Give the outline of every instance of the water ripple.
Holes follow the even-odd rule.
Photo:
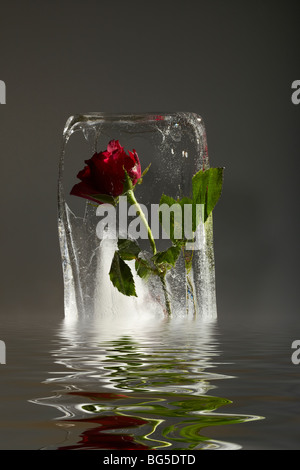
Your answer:
[[[54,362],[62,369],[48,377],[45,382],[52,387],[53,396],[31,400],[38,404],[55,407],[60,413],[54,423],[65,430],[65,440],[51,448],[67,450],[79,449],[134,450],[158,449],[162,448],[191,450],[200,449],[239,449],[238,444],[211,439],[205,436],[205,428],[215,426],[240,423],[260,419],[259,416],[226,414],[218,409],[231,403],[230,399],[214,396],[211,390],[217,391],[217,380],[236,379],[221,373],[222,368],[221,353],[217,339],[218,333],[215,323],[177,320],[159,324],[139,324],[115,325],[102,323],[93,327],[79,324],[72,325],[62,324],[57,333],[52,354]]]

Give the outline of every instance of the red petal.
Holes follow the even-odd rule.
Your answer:
[[[123,146],[122,148],[118,140],[112,140],[108,143],[107,150],[110,153],[112,153],[116,151],[123,150]]]
[[[128,398],[128,396],[126,395],[114,393],[107,393],[80,391],[75,391],[73,392],[68,392],[69,395],[79,396],[83,396],[84,397],[89,398],[92,400],[98,400],[96,401],[102,400],[106,400],[119,399]]]
[[[93,187],[90,186],[84,182],[80,182],[74,186],[73,187],[70,193],[72,195],[78,196],[92,201],[101,204],[98,200],[93,198],[93,194],[99,194],[99,191]]]
[[[77,178],[81,180],[82,181],[89,179],[91,175],[90,169],[88,165],[86,165],[83,170],[82,170],[78,173]]]

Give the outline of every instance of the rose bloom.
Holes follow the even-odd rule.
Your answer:
[[[134,186],[141,177],[141,167],[138,156],[135,150],[126,153],[118,140],[111,140],[107,146],[107,150],[99,153],[95,153],[90,159],[85,161],[87,165],[76,176],[82,181],[73,187],[70,194],[88,199],[99,203],[99,201],[92,196],[101,194],[116,197],[124,193],[125,169],[132,181]]]

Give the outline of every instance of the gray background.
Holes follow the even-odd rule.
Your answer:
[[[0,77],[7,85],[7,105],[0,105],[1,203],[1,317],[9,315],[17,321],[25,316],[34,316],[41,322],[45,316],[61,319],[63,315],[63,290],[56,222],[56,192],[59,154],[64,124],[70,115],[92,111],[192,111],[201,114],[206,124],[211,165],[226,167],[223,196],[215,210],[214,225],[219,318],[221,322],[240,321],[250,317],[259,323],[293,323],[298,328],[298,295],[299,237],[298,192],[300,107],[291,103],[291,83],[300,77],[299,52],[299,1],[239,0],[133,1],[79,0],[49,1],[2,1],[0,23]]]

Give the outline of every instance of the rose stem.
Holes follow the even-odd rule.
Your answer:
[[[151,229],[145,216],[139,204],[136,199],[132,190],[128,190],[130,191],[127,191],[127,196],[128,202],[135,206],[137,213],[140,217],[147,230],[148,237],[152,248],[153,254],[157,253],[155,241],[152,234]]]
[[[150,242],[152,250],[154,255],[157,253],[156,246],[151,229],[145,216],[137,200],[136,199],[132,190],[128,190],[127,193],[127,199],[129,203],[135,206],[137,213],[140,217],[147,230],[148,238]],[[168,315],[170,316],[171,314],[171,305],[168,294],[166,282],[165,277],[165,273],[160,273],[159,276],[161,280],[163,291],[164,293],[166,306]]]
[[[165,276],[163,273],[159,275],[159,276],[161,280],[163,290],[165,298],[166,307],[168,315],[169,316],[171,316],[171,304],[170,302],[168,293],[167,288]]]

